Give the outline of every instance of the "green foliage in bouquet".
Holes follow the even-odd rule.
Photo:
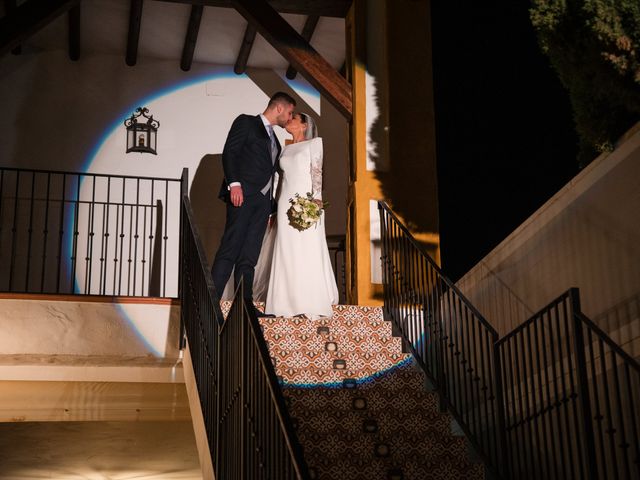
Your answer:
[[[542,50],[547,54],[561,81],[568,90],[574,113],[576,129],[580,139],[580,165],[585,166],[600,152],[612,150],[615,141],[640,118],[640,0],[532,0],[530,17],[537,34]]]
[[[314,198],[311,192],[307,192],[306,196],[303,197],[296,193],[294,198],[289,199],[291,206],[287,211],[287,216],[289,220],[289,224],[294,228],[300,231],[304,231],[314,225],[319,221],[324,209],[328,207],[328,202],[322,202],[320,206]]]

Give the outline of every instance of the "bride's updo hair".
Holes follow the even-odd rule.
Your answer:
[[[310,139],[318,137],[318,132],[315,121],[308,115],[304,113],[298,112],[302,123],[306,125],[305,136],[305,140],[310,140]]]

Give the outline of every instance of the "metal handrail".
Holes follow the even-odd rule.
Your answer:
[[[258,319],[243,299],[241,281],[226,319],[222,314],[188,197],[184,195],[182,199],[182,227],[181,282],[182,320],[191,356],[216,478],[235,480],[270,478],[298,480],[308,480],[310,476],[302,451],[286,407],[285,402]]]
[[[0,291],[25,293],[168,297],[178,297],[178,284],[172,274],[178,270],[179,238],[172,236],[179,231],[180,192],[183,179],[4,167],[0,167],[0,241],[3,245],[0,255]]]
[[[484,383],[495,386],[497,421],[485,425],[496,430],[493,436],[479,434],[457,407],[449,409],[487,464],[503,478],[550,479],[579,478],[583,479],[639,478],[640,472],[640,365],[580,311],[579,291],[573,287],[502,338],[492,335],[492,342],[485,348],[491,368],[481,370],[489,377]],[[461,294],[454,314],[446,310],[449,292],[459,293],[456,289],[440,288],[440,283],[448,287],[450,283],[384,202],[379,202],[382,230],[382,256],[385,291],[385,314],[392,322],[444,399],[443,406],[459,405],[450,393],[468,389],[463,377],[455,375],[431,361],[434,357],[443,363],[444,351],[452,345],[463,344],[470,333],[473,341],[474,325],[485,326],[485,321]],[[424,349],[416,348],[415,332],[421,325],[412,318],[407,326],[406,311],[415,312],[415,304],[423,303],[422,333],[436,337],[428,339],[432,358],[424,358]],[[456,346],[456,363],[463,369],[472,369],[467,352]],[[473,312],[470,324],[464,320],[468,312]],[[440,328],[430,328],[433,316]],[[494,439],[502,447],[496,456]],[[451,381],[459,382],[451,389]]]
[[[441,408],[449,410],[487,465],[498,475],[504,475],[503,464],[505,445],[501,378],[494,375],[495,363],[500,359],[494,355],[494,345],[498,338],[497,332],[445,275],[423,249],[385,202],[379,202],[381,221],[381,233],[385,315],[392,320],[395,330],[434,385],[439,396]]]

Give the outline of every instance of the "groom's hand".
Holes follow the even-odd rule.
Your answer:
[[[239,207],[242,205],[243,201],[243,194],[241,185],[238,185],[230,187],[230,196],[231,202],[234,207]]]

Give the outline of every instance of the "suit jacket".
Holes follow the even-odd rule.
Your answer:
[[[222,155],[222,160],[224,176],[219,194],[219,197],[225,201],[229,201],[229,195],[228,184],[235,182],[241,182],[244,197],[258,194],[272,178],[278,167],[278,158],[273,164],[271,154],[270,139],[260,116],[252,116],[242,114],[235,119],[227,136]],[[279,158],[281,147],[276,138]]]

